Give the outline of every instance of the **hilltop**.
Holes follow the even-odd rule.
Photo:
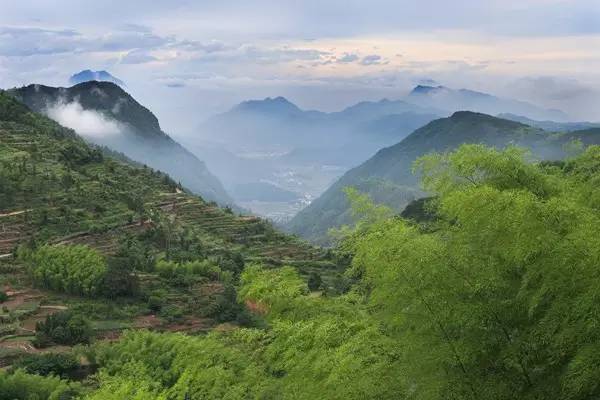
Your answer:
[[[134,160],[167,173],[194,192],[219,203],[233,205],[233,201],[226,192],[221,183],[208,169],[202,161],[162,131],[158,120],[152,112],[137,102],[130,94],[114,83],[90,81],[67,88],[60,88],[41,85],[30,85],[8,91],[18,100],[36,112],[43,113],[63,124],[73,128],[87,140],[93,143],[105,146],[122,153]]]
[[[124,82],[114,76],[108,72],[104,70],[94,71],[88,69],[84,70],[72,75],[69,79],[69,83],[72,85],[76,85],[80,83],[91,81],[102,81],[111,82],[120,86],[125,86]]]

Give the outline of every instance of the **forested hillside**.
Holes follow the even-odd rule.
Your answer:
[[[19,0],[1,2],[0,13],[0,400],[600,400],[600,52],[600,0],[427,1],[141,1],[104,2]]]
[[[20,361],[17,371],[0,374],[0,389],[14,398],[30,396],[72,398],[78,395],[86,399],[379,399],[588,399],[600,396],[597,369],[600,340],[597,311],[600,210],[599,194],[600,147],[592,146],[580,155],[562,162],[531,163],[518,147],[500,151],[477,145],[464,145],[453,153],[428,155],[416,163],[426,189],[435,194],[427,206],[435,217],[424,223],[387,216],[380,207],[366,203],[363,195],[352,196],[356,213],[362,217],[357,229],[346,236],[342,248],[352,256],[352,264],[346,273],[348,285],[341,295],[316,296],[293,267],[267,268],[258,264],[245,266],[239,280],[238,301],[249,308],[258,324],[248,328],[214,331],[204,336],[131,330],[115,341],[97,341],[83,351],[97,373],[86,381],[26,374],[25,370],[40,374],[41,366],[55,370],[69,364],[51,359]]]
[[[0,92],[0,303],[0,366],[27,364],[26,371],[45,370],[68,376],[89,372],[69,350],[74,345],[117,338],[124,329],[149,329],[167,331],[205,332],[216,327],[227,330],[239,325],[254,325],[254,318],[236,298],[239,276],[245,265],[257,263],[271,267],[294,266],[306,279],[320,282],[316,288],[335,291],[339,270],[333,255],[278,232],[267,222],[255,217],[242,216],[191,194],[165,174],[130,162],[122,155],[116,158],[101,148],[91,147],[71,130],[29,110],[8,94]],[[8,390],[4,382],[22,378],[19,374],[0,377],[0,398],[33,398],[14,394],[2,397]],[[54,354],[66,354],[58,360]],[[27,391],[22,382],[20,392]]]
[[[10,90],[9,93],[36,112],[43,113],[55,120],[74,129],[88,141],[125,154],[130,158],[167,173],[195,193],[224,205],[232,205],[233,201],[225,191],[220,181],[209,171],[204,163],[161,130],[157,117],[116,84],[109,82],[89,81],[67,88],[59,88],[40,85],[32,85]]]
[[[433,151],[448,151],[466,143],[476,143],[501,148],[511,144],[522,146],[531,150],[533,157],[540,159],[559,159],[565,156],[565,146],[573,140],[580,141],[583,145],[600,144],[600,135],[596,135],[597,129],[564,133],[550,133],[521,123],[472,112],[456,112],[451,117],[436,120],[415,131],[398,144],[381,150],[361,165],[347,172],[322,195],[300,212],[286,225],[290,231],[318,243],[330,243],[327,230],[352,223],[352,211],[343,189],[353,187],[370,195],[375,202],[385,204],[400,213],[410,201],[426,195],[419,185],[419,176],[412,173],[412,163],[419,157]]]
[[[467,145],[448,155],[431,155],[417,162],[425,187],[437,196],[430,204],[438,218],[424,225],[401,219],[373,220],[346,238],[345,248],[353,254],[352,268],[346,273],[355,284],[344,296],[330,298],[309,296],[293,269],[270,271],[257,267],[247,268],[242,275],[241,299],[258,305],[270,326],[265,330],[249,329],[199,338],[133,332],[116,344],[97,347],[96,354],[101,370],[100,389],[91,399],[146,398],[405,399],[591,399],[600,395],[597,371],[600,331],[596,323],[598,282],[597,263],[600,249],[598,169],[600,165],[600,147],[593,147],[566,162],[531,164],[520,150],[513,148],[500,152],[477,145]]]

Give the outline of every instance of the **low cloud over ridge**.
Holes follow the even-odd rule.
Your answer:
[[[126,131],[126,127],[122,124],[98,112],[84,109],[79,102],[74,101],[69,103],[59,102],[47,108],[47,114],[48,116],[62,125],[74,130],[79,134],[87,138],[94,139],[99,139],[113,137],[121,135]]]

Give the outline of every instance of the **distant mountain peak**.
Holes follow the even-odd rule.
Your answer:
[[[274,98],[268,97],[264,100],[267,101],[269,101],[279,103],[283,103],[292,104],[291,102],[284,97],[283,96],[279,96]]]
[[[75,74],[70,77],[69,82],[72,85],[80,84],[81,83],[91,81],[100,81],[111,82],[117,85],[121,86],[125,86],[123,81],[115,77],[105,70],[95,71],[87,69],[79,72]]]
[[[413,88],[409,95],[428,94],[436,92],[443,90],[447,90],[448,89],[444,86],[440,85],[436,86],[422,85],[417,85],[417,86]]]
[[[245,101],[234,107],[234,110],[241,111],[264,112],[291,113],[301,112],[300,108],[282,96],[276,97],[268,97],[262,100],[251,100]]]
[[[451,120],[457,120],[475,118],[480,118],[478,119],[486,118],[484,119],[493,118],[489,114],[480,113],[472,111],[455,111],[450,117]]]
[[[489,114],[509,113],[523,115],[533,119],[548,119],[561,121],[565,121],[569,119],[568,115],[558,110],[547,109],[523,101],[507,98],[503,98],[490,94],[469,89],[455,89],[440,85],[438,86],[418,85],[405,97],[408,101],[421,106],[432,107],[448,111],[469,110]]]

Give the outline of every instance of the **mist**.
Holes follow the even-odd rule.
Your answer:
[[[81,135],[93,141],[102,141],[120,136],[126,131],[126,127],[117,121],[104,115],[98,111],[84,109],[78,101],[67,102],[61,100],[49,106],[46,111],[47,115],[62,125],[72,129]]]

